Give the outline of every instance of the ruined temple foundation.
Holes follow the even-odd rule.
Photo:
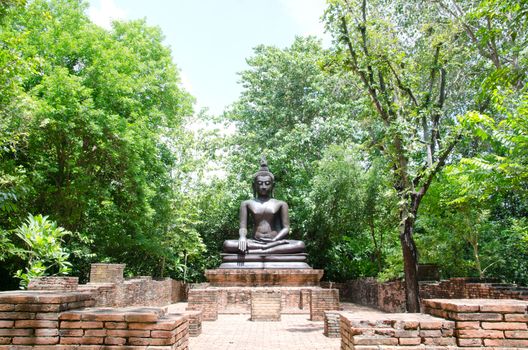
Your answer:
[[[203,320],[216,320],[219,314],[250,314],[253,321],[280,321],[280,314],[308,314],[312,320],[323,320],[325,310],[340,310],[338,289],[323,289],[319,284],[323,274],[323,270],[318,270],[310,269],[225,269],[207,270],[205,274],[209,283],[189,290],[188,297],[188,310],[203,310]]]

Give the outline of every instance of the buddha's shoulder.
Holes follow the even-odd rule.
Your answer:
[[[272,198],[271,200],[273,204],[283,206],[287,206],[287,203],[285,201],[279,200]]]

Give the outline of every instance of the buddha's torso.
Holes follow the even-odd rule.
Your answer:
[[[277,235],[280,228],[280,212],[283,202],[272,198],[262,202],[257,200],[253,200],[248,203],[249,212],[253,219],[254,225],[254,238],[258,240],[263,239],[272,239]]]

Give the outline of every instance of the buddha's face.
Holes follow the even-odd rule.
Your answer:
[[[267,175],[258,175],[255,180],[256,188],[258,195],[263,196],[269,196],[273,187],[273,182],[271,177]]]

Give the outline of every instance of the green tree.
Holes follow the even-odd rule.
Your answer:
[[[399,196],[400,236],[404,265],[407,308],[410,312],[419,312],[417,273],[418,254],[413,237],[413,232],[420,204],[435,176],[446,162],[459,138],[458,132],[452,130],[453,116],[446,103],[446,85],[451,62],[454,58],[451,45],[452,40],[442,32],[452,33],[442,24],[431,27],[431,17],[424,15],[421,19],[416,17],[402,21],[398,6],[388,6],[383,2],[369,2],[365,0],[356,2],[342,1],[331,1],[325,17],[328,28],[337,40],[334,63],[353,73],[359,79],[363,92],[367,96],[370,112],[366,113],[367,123],[373,124],[370,128],[377,131],[370,143],[373,149],[380,151],[391,164],[393,175],[393,185]],[[418,8],[424,14],[429,11],[425,5]]]
[[[185,163],[176,152],[186,140],[182,135],[183,117],[192,113],[192,98],[181,88],[179,75],[171,57],[170,50],[162,44],[163,36],[159,29],[147,26],[144,20],[113,23],[113,30],[107,31],[91,23],[85,13],[86,3],[71,0],[29,1],[25,7],[15,7],[4,17],[2,37],[5,47],[0,58],[2,64],[18,58],[22,63],[7,77],[12,85],[12,107],[0,109],[5,117],[0,125],[8,136],[0,140],[2,193],[13,193],[20,199],[18,188],[25,188],[23,201],[18,200],[16,215],[2,216],[0,222],[4,228],[16,227],[28,212],[45,213],[67,229],[81,234],[68,237],[65,244],[84,250],[83,259],[76,255],[73,260],[76,269],[85,271],[89,259],[126,262],[131,273],[163,274],[162,262],[168,260],[175,264],[178,253],[166,245],[175,234],[172,228],[181,223],[180,210],[176,195],[179,190],[174,173],[180,172]],[[13,208],[14,196],[10,195],[2,203],[2,208]],[[183,241],[187,235],[184,229],[178,233]],[[191,230],[195,225],[190,221],[185,228]],[[6,177],[20,174],[14,181]]]

